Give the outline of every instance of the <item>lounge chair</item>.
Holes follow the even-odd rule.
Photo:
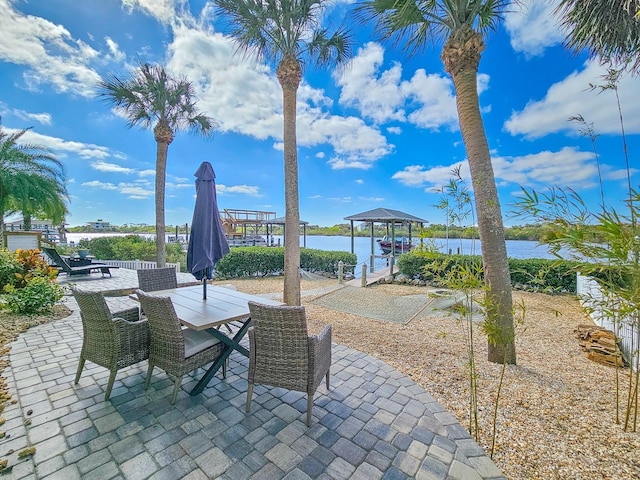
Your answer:
[[[93,263],[81,266],[71,266],[59,253],[55,248],[45,247],[41,247],[41,249],[50,259],[58,270],[67,273],[67,275],[89,273],[95,270],[100,270],[103,277],[106,272],[110,277],[111,275],[110,269],[119,268],[120,267],[97,263]]]

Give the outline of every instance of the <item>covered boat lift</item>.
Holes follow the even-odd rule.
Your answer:
[[[283,239],[286,235],[285,226],[285,217],[277,217],[263,222],[266,227],[267,243],[269,243],[269,228],[271,227],[271,243],[273,246],[273,226],[275,225],[283,227]],[[303,248],[306,248],[306,242],[307,230],[308,221],[300,220],[299,225],[303,227]],[[297,233],[300,234],[300,232]]]
[[[374,266],[373,258],[375,257],[374,223],[378,223],[385,224],[388,230],[391,224],[391,241],[392,249],[389,255],[391,268],[393,272],[393,265],[395,257],[395,248],[392,247],[395,245],[395,226],[399,224],[408,224],[409,233],[409,242],[411,242],[411,225],[415,224],[423,227],[427,220],[406,213],[401,211],[383,208],[378,208],[343,218],[350,221],[351,233],[351,253],[354,253],[354,222],[361,222],[370,223],[371,233],[371,254],[370,271],[373,272]]]

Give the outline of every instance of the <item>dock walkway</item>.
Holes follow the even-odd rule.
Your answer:
[[[368,286],[372,284],[376,283],[381,279],[386,277],[392,274],[389,266],[382,269],[371,273],[367,272],[365,286]],[[348,286],[358,287],[362,287],[362,278],[355,278],[344,283]],[[399,272],[397,265],[394,265],[393,274],[395,274]]]

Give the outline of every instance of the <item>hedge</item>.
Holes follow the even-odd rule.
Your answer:
[[[529,259],[517,259],[508,259],[511,276],[511,282],[514,288],[524,290],[554,292],[576,292],[576,268],[579,262],[535,258]],[[429,266],[435,262],[441,263],[445,259],[448,266],[456,265],[476,266],[481,272],[482,262],[481,256],[461,255],[451,255],[429,252],[418,252],[404,253],[398,257],[397,262],[399,272],[409,278],[429,282],[434,280],[435,274]]]
[[[225,255],[215,266],[215,271],[218,276],[225,278],[250,277],[262,277],[281,274],[284,268],[284,247],[234,247],[229,254]],[[347,265],[356,265],[357,255],[342,251],[328,251],[300,248],[301,268],[310,272],[325,272],[337,275],[339,261],[342,260]],[[353,271],[353,267],[349,269],[345,267],[345,271]]]

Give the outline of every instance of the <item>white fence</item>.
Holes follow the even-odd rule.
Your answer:
[[[99,260],[99,262],[109,265],[116,266],[122,268],[134,270],[143,269],[156,269],[156,262],[149,261],[133,260]],[[180,271],[180,262],[176,263],[166,263],[166,267],[174,267],[177,273],[181,272]]]
[[[594,279],[577,274],[577,292],[584,307],[590,310],[590,315],[595,323],[614,332],[621,342],[621,349],[627,360],[630,360],[638,349],[640,338],[636,324],[637,320],[630,318],[616,318],[611,316],[604,308],[608,301],[600,286]],[[615,298],[611,298],[611,302],[615,302]],[[611,305],[612,309],[616,305]]]

